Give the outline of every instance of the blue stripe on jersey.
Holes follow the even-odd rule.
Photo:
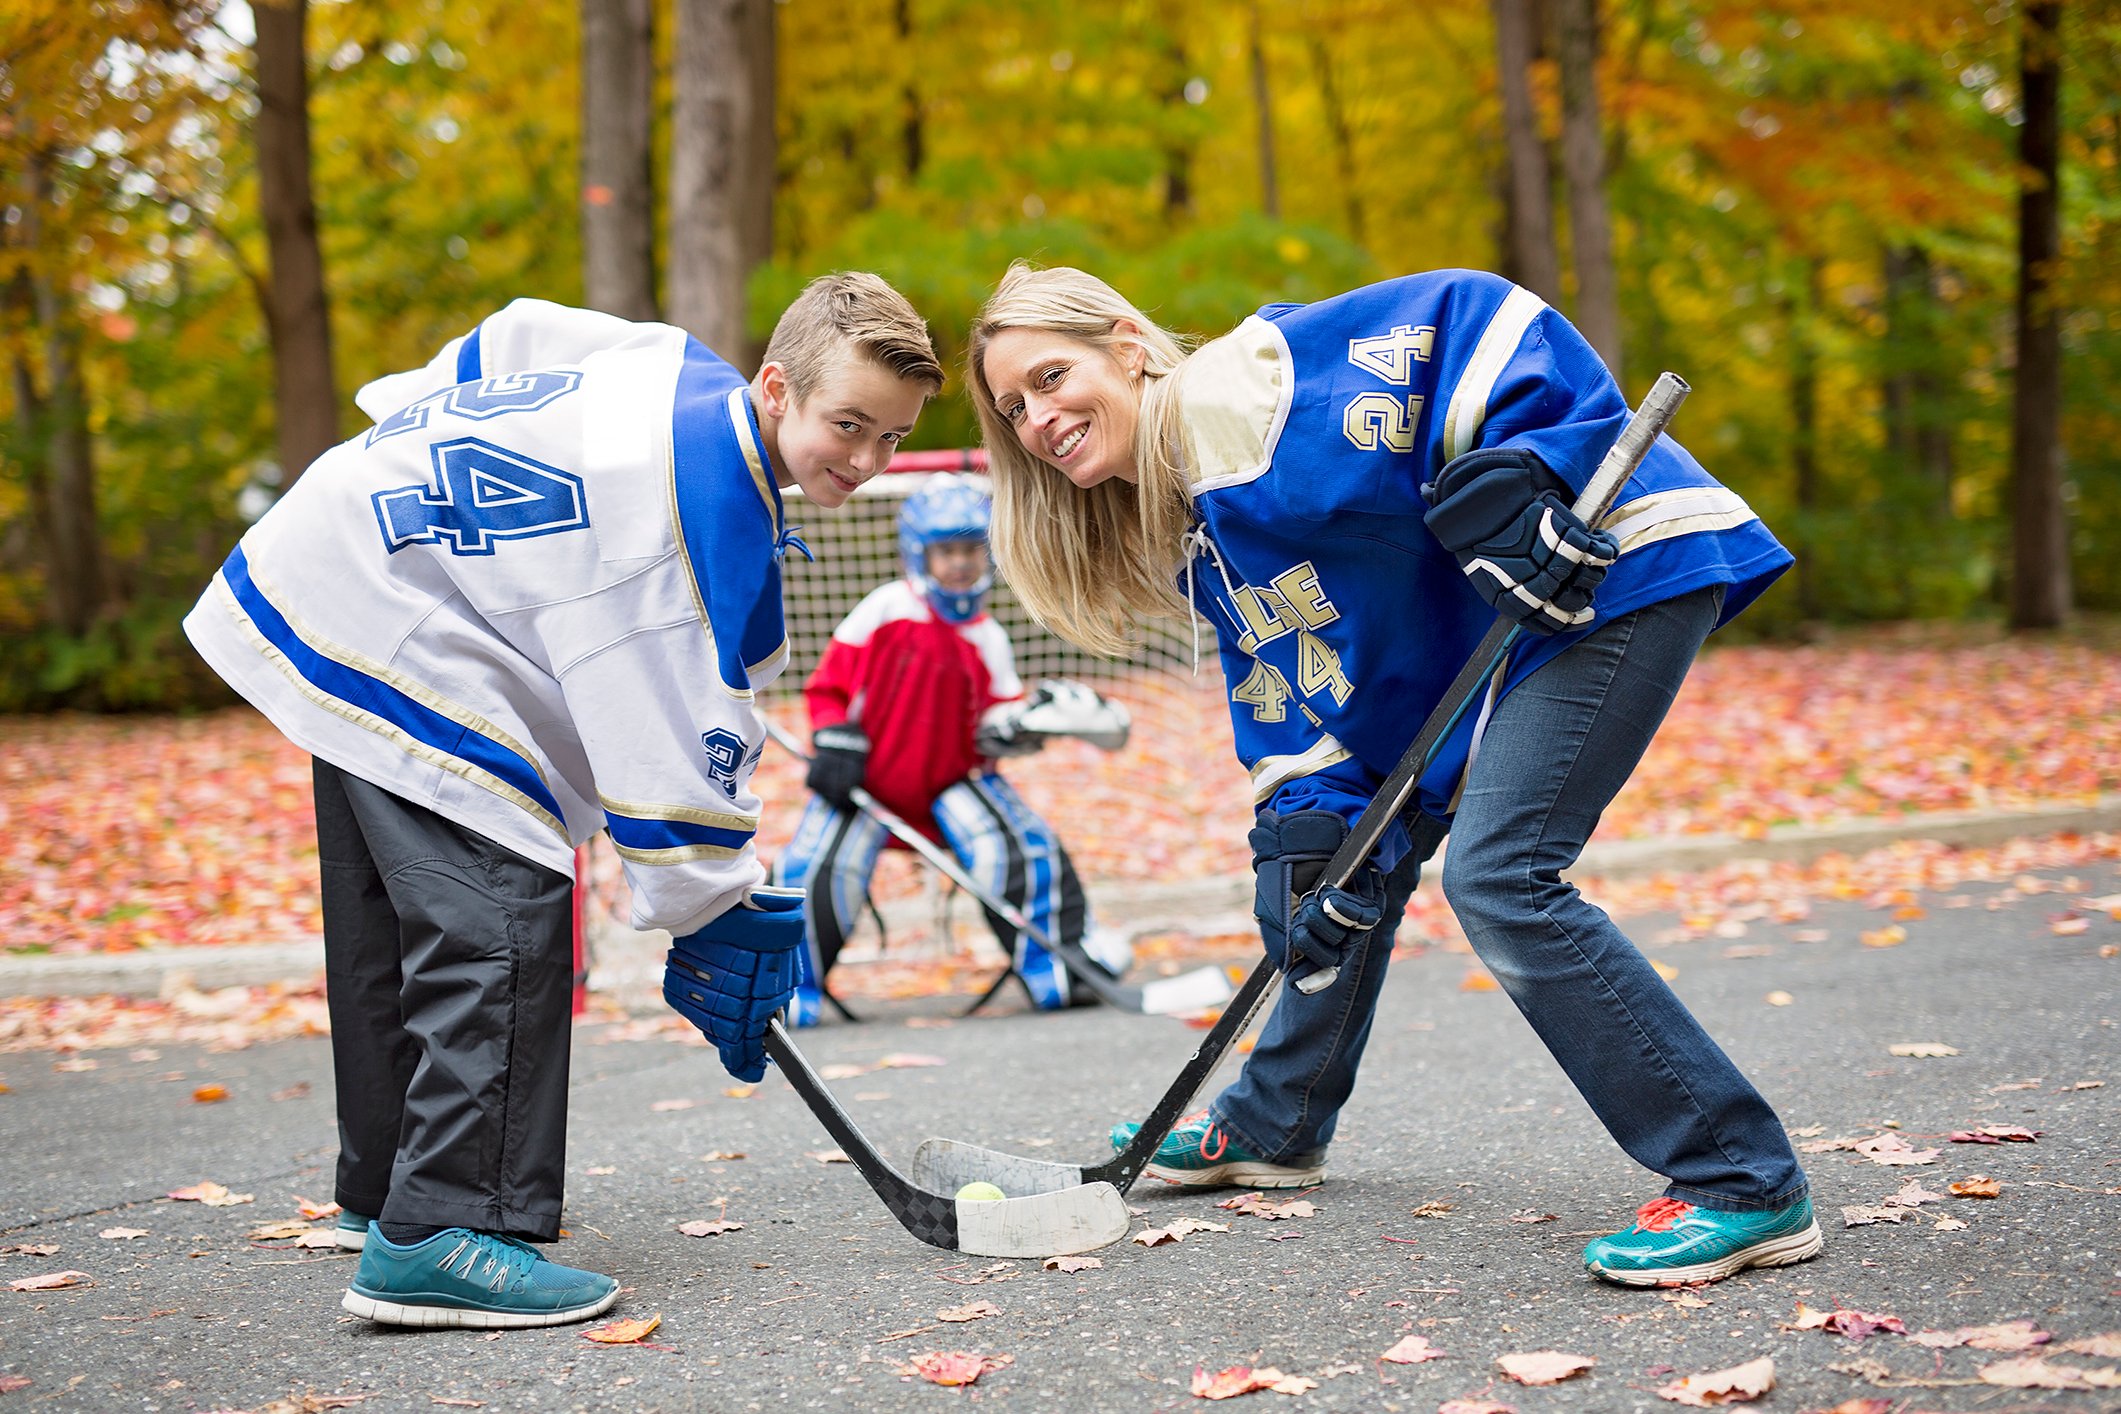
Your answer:
[[[481,326],[475,326],[459,347],[456,376],[458,383],[478,381],[483,378],[481,358],[480,335]]]
[[[738,850],[751,840],[754,832],[712,826],[686,821],[628,816],[612,812],[606,807],[607,828],[616,843],[627,848],[641,850],[674,849],[702,845]]]
[[[532,762],[498,742],[431,709],[382,680],[323,655],[306,643],[252,580],[243,549],[238,544],[221,571],[242,610],[265,637],[315,688],[396,726],[424,744],[464,760],[508,784],[549,812],[555,821],[565,816]]]

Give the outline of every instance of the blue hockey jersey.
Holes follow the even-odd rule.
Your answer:
[[[753,696],[787,660],[778,559],[784,510],[741,374],[680,329],[521,299],[448,344],[426,367],[373,381],[356,398],[376,424],[320,458],[243,538],[185,623],[194,645],[225,679],[305,750],[552,868],[571,873],[574,845],[607,827],[629,874],[635,926],[691,932],[764,878],[752,845],[761,806],[748,784],[765,739]]]
[[[1373,795],[1496,617],[1425,525],[1420,487],[1453,458],[1476,448],[1529,448],[1580,493],[1626,420],[1627,404],[1598,356],[1566,320],[1527,291],[1480,271],[1437,271],[1391,280],[1310,305],[1271,305],[1193,355],[1180,374],[1182,408],[1194,459],[1195,528],[1183,579],[1192,604],[1217,630],[1238,752],[1262,809],[1331,808],[1352,820]],[[1725,585],[1724,621],[1740,611],[1793,562],[1749,507],[1668,437],[1660,438],[1601,524],[1616,536],[1622,553],[1596,594],[1594,622],[1568,634],[1523,639],[1479,710],[1466,713],[1420,785],[1421,809],[1448,819],[1457,786],[1494,702],[1585,634],[1633,610],[1707,585]],[[1406,846],[1396,827],[1381,845],[1378,862],[1389,868]]]

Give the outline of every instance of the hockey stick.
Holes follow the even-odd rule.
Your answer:
[[[1507,658],[1526,630],[1516,621],[1500,617],[1474,651],[1329,862],[1319,887],[1344,887],[1406,805],[1441,745]],[[1692,389],[1685,381],[1669,371],[1662,373],[1613,444],[1571,509],[1585,525],[1597,525]],[[1292,983],[1308,995],[1332,985],[1340,969],[1324,968]]]
[[[1270,959],[1261,959],[1219,1021],[1126,1148],[1106,1164],[1077,1166],[1038,1161],[949,1139],[926,1139],[915,1152],[913,1170],[923,1181],[962,1184],[993,1174],[1005,1176],[1022,1191],[1039,1182],[1063,1188],[1082,1181],[1110,1180],[1123,1194],[1220,1060],[1223,1051],[1249,1023],[1277,971]],[[1494,626],[1469,658],[1328,865],[1326,879],[1343,886],[1406,803],[1440,745],[1523,633],[1520,625],[1504,620]],[[1691,390],[1684,381],[1668,371],[1661,375],[1572,508],[1589,524],[1601,517]],[[1338,968],[1316,973],[1297,984],[1309,995],[1332,983]],[[1423,816],[1416,829],[1440,829],[1431,817]]]
[[[995,1257],[1044,1257],[1090,1251],[1116,1241],[1126,1234],[1130,1215],[1116,1188],[1095,1182],[1027,1192],[997,1201],[961,1200],[910,1182],[876,1150],[840,1105],[776,1018],[769,1023],[765,1051],[900,1224],[915,1238],[933,1247]]]
[[[863,789],[857,786],[850,794],[853,803],[987,909],[1067,963],[1071,973],[1103,1001],[1117,1009],[1144,1014],[1203,1011],[1226,1002],[1232,989],[1221,969],[1212,967],[1134,987],[1114,981],[1105,969],[1073,942],[1053,939],[1005,901],[995,898],[973,880],[956,860]],[[810,759],[800,742],[777,723],[761,714],[772,739],[801,760]]]

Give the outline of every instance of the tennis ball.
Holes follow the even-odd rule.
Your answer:
[[[975,1181],[960,1188],[954,1196],[961,1201],[1003,1201],[1006,1196],[1001,1189],[991,1183]]]

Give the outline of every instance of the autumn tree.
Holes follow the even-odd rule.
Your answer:
[[[655,319],[651,161],[653,69],[651,0],[581,0],[581,211],[584,297],[588,306],[634,320]]]
[[[289,484],[316,458],[339,441],[338,408],[328,302],[311,175],[311,137],[307,51],[307,0],[258,0],[254,5],[257,116],[255,130],[260,200],[268,252],[267,322],[272,347],[280,464]]]
[[[2060,41],[2062,0],[2025,0],[2022,6],[2019,234],[2016,312],[2017,348],[2012,446],[2012,566],[2009,616],[2014,629],[2055,628],[2069,617],[2071,606],[2068,529],[2060,455],[2061,361],[2060,322],[2053,298],[2055,266],[2059,249]]]
[[[751,272],[771,256],[774,173],[775,33],[772,0],[677,0],[666,316],[742,366],[752,363],[744,290]]]
[[[1495,32],[1497,85],[1502,101],[1505,161],[1501,272],[1553,305],[1560,305],[1561,290],[1552,216],[1551,171],[1532,93],[1531,72],[1539,35],[1537,0],[1490,0]]]

